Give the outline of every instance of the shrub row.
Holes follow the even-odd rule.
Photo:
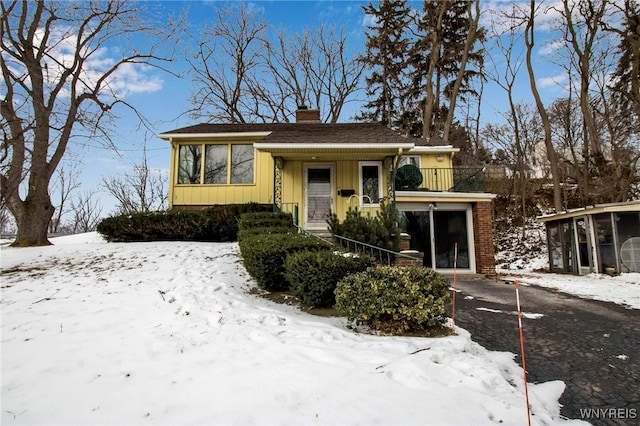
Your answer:
[[[297,232],[293,224],[293,218],[291,214],[282,212],[256,212],[243,214],[240,219],[238,225],[238,240],[239,242],[246,238],[254,235],[269,234],[284,234]]]
[[[195,211],[173,210],[162,212],[138,213],[131,215],[122,215],[110,217],[103,220],[97,225],[97,230],[107,241],[118,242],[165,241],[213,241],[220,242],[237,240],[238,228],[238,220],[242,214],[250,212],[265,212],[272,209],[271,205],[252,203],[231,205],[215,206],[205,210]]]
[[[316,307],[329,307],[335,305],[335,290],[338,282],[347,275],[365,270],[373,265],[372,259],[367,256],[352,256],[348,253],[343,253],[326,250],[315,252],[304,251],[288,255],[285,261],[285,276],[290,284],[290,289],[295,296],[306,304]]]
[[[246,269],[261,288],[270,291],[290,290],[303,303],[315,307],[335,306],[339,313],[346,316],[349,321],[368,326],[374,330],[395,334],[428,330],[444,323],[446,319],[446,306],[449,301],[449,280],[430,269],[419,267],[373,267],[373,260],[366,256],[355,256],[333,251],[332,247],[315,238],[296,233],[293,227],[280,220],[273,214],[247,214],[242,217],[240,224],[239,243]]]
[[[288,290],[289,284],[285,276],[284,263],[287,255],[304,250],[309,251],[318,251],[327,248],[327,244],[315,238],[299,234],[260,233],[242,238],[239,243],[245,267],[251,276],[255,279],[258,286],[266,290],[273,291]]]
[[[368,257],[350,257],[334,251],[330,244],[313,237],[298,234],[292,224],[292,216],[284,213],[250,213],[242,216],[239,225],[239,243],[245,266],[247,270],[261,288],[271,291],[289,290],[303,302],[311,306],[332,306],[335,302],[334,292],[338,281],[349,273],[364,270],[373,264]]]

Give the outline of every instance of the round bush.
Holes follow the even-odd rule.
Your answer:
[[[450,301],[449,282],[447,278],[430,269],[416,266],[412,267],[386,266],[385,267],[371,268],[363,272],[348,275],[339,282],[336,289],[336,309],[350,321],[366,325],[375,330],[393,333],[401,333],[409,331],[421,331],[443,324],[446,320],[446,306]]]
[[[351,273],[364,271],[373,264],[372,259],[367,256],[353,256],[348,254],[326,250],[316,252],[304,251],[288,255],[285,261],[285,275],[290,285],[291,292],[304,303],[314,307],[326,307],[335,305],[335,291],[338,281]]]

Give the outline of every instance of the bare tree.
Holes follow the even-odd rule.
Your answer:
[[[526,16],[525,41],[526,51],[526,64],[531,90],[534,97],[537,109],[540,116],[544,131],[544,141],[548,160],[550,165],[553,184],[553,193],[554,207],[557,212],[563,211],[563,203],[557,156],[553,146],[550,120],[538,90],[533,66],[532,55],[533,49],[535,45],[535,16],[537,12],[536,1],[530,0],[530,5],[529,10]]]
[[[55,233],[59,232],[63,217],[67,211],[66,209],[69,198],[73,191],[79,188],[80,184],[78,180],[79,172],[75,166],[62,166],[58,168],[55,173],[57,180],[54,184],[53,192],[57,195],[58,203],[55,207],[56,211],[53,216],[49,226],[49,232]]]
[[[101,208],[99,202],[95,197],[97,192],[93,190],[89,190],[78,195],[72,202],[72,206],[71,210],[73,214],[73,219],[72,228],[74,233],[90,232],[95,230],[101,218],[102,210],[102,206]]]
[[[114,109],[118,104],[129,107],[137,114],[136,110],[125,101],[116,79],[125,77],[118,72],[125,66],[135,68],[140,64],[160,68],[172,56],[171,50],[162,52],[160,48],[175,49],[175,45],[165,43],[178,31],[182,31],[182,22],[150,23],[145,14],[145,5],[129,1],[88,1],[66,2],[39,1],[35,2],[13,0],[0,2],[1,66],[4,89],[0,110],[1,117],[3,162],[0,177],[1,194],[16,221],[18,230],[14,246],[48,245],[47,229],[54,212],[49,190],[51,178],[64,156],[72,136],[80,134],[109,143],[108,123],[115,118]],[[120,49],[120,56],[106,60],[104,47],[116,42]],[[137,43],[134,47],[125,45],[126,40],[145,35],[145,44]],[[24,187],[20,186],[25,177],[28,181]]]
[[[233,123],[244,123],[251,120],[242,108],[242,100],[246,98],[246,82],[249,73],[258,66],[258,51],[261,46],[259,41],[266,36],[267,24],[258,18],[257,14],[243,3],[236,8],[226,6],[216,11],[216,23],[204,27],[198,35],[196,51],[189,60],[196,88],[191,97],[193,108],[190,112],[192,116],[213,121],[225,121]]]
[[[0,196],[0,234],[2,234],[6,233],[8,229],[8,225],[9,225],[11,221],[11,217],[10,212],[9,212],[3,199]]]
[[[586,139],[585,148],[590,150],[590,155],[584,160],[592,161],[595,168],[601,171],[605,168],[605,156],[596,123],[591,103],[592,95],[590,88],[593,81],[594,69],[606,67],[605,61],[607,56],[607,51],[597,51],[598,42],[602,37],[601,25],[608,7],[608,0],[582,0],[578,2],[571,0],[562,0],[562,8],[561,12],[563,20],[562,24],[565,31],[565,39],[571,53],[571,57],[580,78],[578,98],[586,131],[584,135]]]
[[[504,124],[488,124],[483,131],[485,138],[495,151],[500,150],[504,155],[507,165],[511,172],[513,186],[511,190],[511,197],[517,207],[514,213],[522,218],[522,238],[525,238],[528,213],[527,208],[531,192],[532,179],[545,177],[546,167],[544,159],[540,158],[537,148],[542,138],[543,131],[537,112],[530,106],[526,104],[513,104],[510,110],[504,114]]]
[[[167,183],[167,175],[160,170],[153,169],[148,166],[146,150],[145,148],[143,159],[141,164],[133,165],[131,172],[126,173],[120,177],[111,177],[108,179],[103,178],[102,186],[118,201],[117,210],[118,214],[130,214],[142,212],[147,212],[158,211],[166,209],[168,200]]]
[[[450,104],[444,124],[443,131],[443,139],[448,142],[449,136],[453,122],[457,99],[464,81],[469,79],[467,65],[470,60],[473,48],[476,42],[484,38],[484,30],[479,27],[480,15],[480,0],[469,0],[466,5],[467,21],[467,25],[468,33],[461,54],[459,67],[451,89],[448,95]]]
[[[347,33],[343,30],[320,26],[316,31],[306,30],[299,34],[289,34],[281,30],[275,33],[254,10],[242,3],[237,6],[226,6],[218,10],[215,24],[205,27],[198,35],[196,51],[189,60],[195,87],[191,97],[193,108],[189,111],[192,117],[213,122],[245,123],[250,122],[290,122],[299,104],[320,108],[325,122],[337,122],[348,99],[359,87],[364,64],[349,57],[347,46]]]

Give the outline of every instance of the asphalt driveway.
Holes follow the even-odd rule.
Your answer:
[[[541,314],[523,318],[525,349],[529,383],[559,380],[565,381],[566,389],[560,400],[562,407],[561,414],[568,418],[585,420],[595,425],[640,425],[640,310],[628,309],[616,304],[583,299],[541,287],[520,284],[519,288],[521,308],[525,314]],[[491,350],[508,351],[517,354],[516,361],[521,364],[515,289],[514,284],[496,280],[457,277],[456,324],[470,332],[474,341]]]

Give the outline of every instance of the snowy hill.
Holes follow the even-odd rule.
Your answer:
[[[238,257],[238,244],[170,242],[117,244],[104,242],[94,233],[54,239],[55,246],[35,248],[1,248],[2,288],[0,304],[2,308],[2,424],[427,424],[438,425],[527,424],[521,368],[513,361],[513,354],[488,351],[472,341],[466,331],[459,329],[457,336],[438,338],[388,337],[357,334],[347,329],[345,319],[314,317],[291,306],[279,305],[248,293],[254,285]],[[529,385],[534,425],[585,423],[560,419],[558,399],[564,388],[562,381]]]

